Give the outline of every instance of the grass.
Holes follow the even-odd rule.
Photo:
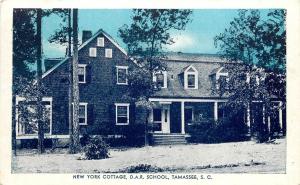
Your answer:
[[[18,151],[18,156],[12,158],[12,173],[103,173],[107,172],[116,173],[139,173],[143,172],[152,173],[168,172],[177,173],[187,172],[227,173],[285,173],[286,146],[285,139],[280,139],[273,143],[256,143],[252,141],[243,142],[212,144],[192,144],[184,145],[162,146],[135,148],[110,149],[110,158],[98,160],[78,160],[83,154],[68,154],[67,149],[57,149],[52,151],[48,150],[47,153],[40,155],[36,154],[34,150],[22,150]]]

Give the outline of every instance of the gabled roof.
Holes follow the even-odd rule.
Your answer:
[[[220,67],[218,68],[217,68],[213,70],[212,71],[210,75],[214,75],[218,73],[227,73],[225,72],[221,72],[224,71],[224,67]]]
[[[196,72],[198,72],[196,68],[194,67],[192,66],[194,65],[189,65],[185,67],[184,67],[181,72],[182,73],[186,72],[191,68]]]
[[[168,69],[167,74],[168,72],[168,87],[160,89],[159,91],[155,92],[154,97],[175,98],[220,98],[219,95],[215,94],[213,90],[214,89],[214,85],[210,75],[213,71],[217,71],[221,69],[223,62],[216,62],[216,56],[205,56],[206,60],[202,61],[188,60],[190,58],[188,57],[184,60],[166,60],[166,64]],[[192,67],[198,71],[198,78],[199,80],[198,89],[184,89],[184,79],[180,74],[185,71]],[[174,77],[171,79],[171,75]]]
[[[109,34],[104,31],[104,30],[101,29],[99,30],[89,39],[83,43],[79,46],[78,51],[79,51],[83,48],[93,40],[101,34],[102,34],[111,42],[124,54],[127,56],[127,52],[112,38]],[[43,74],[42,77],[43,78],[45,77],[69,59],[68,57],[67,57],[62,60],[62,61],[58,63],[50,69]]]
[[[165,55],[164,59],[166,60],[177,61],[184,62],[182,61],[191,62],[207,62],[211,63],[215,62],[219,63],[223,63],[230,62],[220,57],[219,55],[215,54],[209,54],[195,53],[191,53],[173,52],[168,52],[163,54]]]

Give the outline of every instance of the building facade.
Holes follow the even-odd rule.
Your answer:
[[[220,88],[220,79],[228,77],[228,73],[222,66],[227,62],[215,55],[192,54],[178,53],[168,53],[164,61],[167,66],[167,70],[155,74],[153,79],[160,87],[149,100],[153,103],[153,107],[149,114],[137,107],[134,102],[127,100],[124,96],[129,89],[127,76],[129,70],[138,66],[133,60],[129,58],[125,50],[118,45],[111,36],[102,30],[100,30],[93,35],[89,32],[85,31],[83,34],[83,40],[82,44],[79,48],[79,67],[78,71],[80,103],[79,112],[79,121],[81,133],[91,135],[121,135],[133,130],[138,127],[143,127],[148,114],[148,123],[152,125],[151,133],[164,134],[179,134],[184,135],[188,134],[188,126],[202,119],[217,121],[221,118],[226,117],[226,111],[222,105],[227,101],[226,97],[218,95],[215,91]],[[67,138],[69,130],[68,113],[68,97],[69,75],[68,62],[70,58],[65,58],[46,71],[43,75],[42,81],[47,90],[43,99],[47,120],[46,138]],[[263,110],[258,101],[257,105],[261,111],[257,111],[259,115],[254,118],[249,110],[245,110],[242,114],[236,116],[236,121],[245,123],[250,128],[255,121],[250,119],[263,119],[262,121],[271,125],[279,132],[285,129],[285,114],[282,109],[278,109],[278,113],[274,116],[265,118],[263,115]],[[36,138],[36,131],[26,126],[22,121],[22,117],[16,110],[17,130],[17,139]],[[17,97],[16,103],[20,105],[24,101],[24,97]],[[274,103],[280,106],[282,102],[274,99]]]

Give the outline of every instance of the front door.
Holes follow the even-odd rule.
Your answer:
[[[154,129],[153,127],[154,132],[159,133],[170,133],[170,106],[168,105],[164,105],[159,108],[154,108],[153,111],[153,123]]]

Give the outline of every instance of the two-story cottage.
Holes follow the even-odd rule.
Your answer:
[[[100,30],[93,35],[88,31],[83,31],[83,37],[82,44],[79,48],[79,71],[78,69],[80,99],[79,116],[79,121],[81,132],[87,134],[93,135],[110,134],[124,134],[128,127],[134,128],[143,124],[145,120],[145,113],[137,108],[134,103],[124,99],[123,96],[129,89],[127,76],[128,70],[132,67],[138,67],[127,55],[126,51],[117,44],[112,37],[102,30]],[[212,92],[214,88],[219,88],[219,79],[226,78],[228,74],[221,65],[227,62],[215,55],[192,54],[178,53],[168,53],[165,60],[168,70],[154,75],[154,81],[159,84],[161,88],[150,99],[154,105],[149,116],[148,121],[154,125],[153,130],[156,135],[171,135],[183,138],[187,134],[186,127],[197,119],[210,119],[217,120],[221,117],[226,116],[226,110],[221,106],[227,99]],[[44,96],[43,101],[49,116],[46,137],[51,138],[67,138],[69,125],[68,120],[68,57],[55,65],[43,74],[43,84],[48,88],[48,93]],[[276,115],[265,120],[263,114],[263,110],[261,107],[258,112],[260,119],[272,123],[273,127],[279,131],[285,128],[285,112],[279,108]],[[18,139],[36,138],[35,131],[27,128],[26,124],[22,124],[18,121],[16,130]],[[247,124],[250,128],[250,119],[255,119],[250,114],[250,110],[244,110],[246,111],[237,116],[237,120]],[[17,97],[17,104],[21,103],[23,99],[22,97]],[[281,104],[281,100],[274,103]],[[17,113],[17,120],[23,120],[18,118],[18,110]]]

